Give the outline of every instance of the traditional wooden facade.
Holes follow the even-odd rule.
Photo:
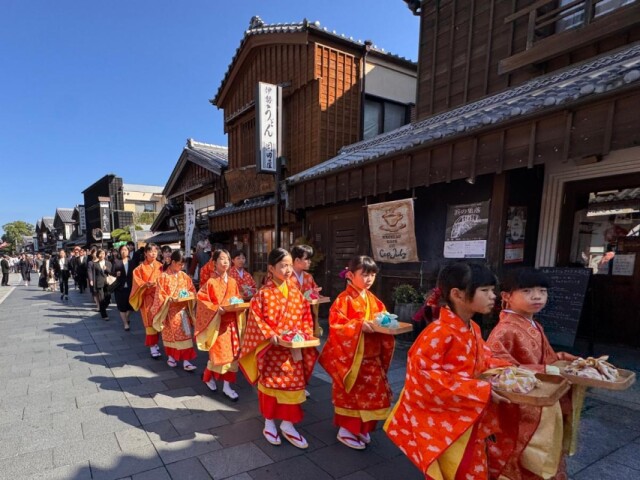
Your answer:
[[[145,241],[163,244],[185,243],[184,224],[184,201],[193,202],[196,210],[196,227],[194,231],[195,240],[206,238],[209,233],[208,213],[223,205],[228,194],[225,180],[223,173],[228,164],[226,147],[199,142],[189,138],[162,192],[167,202],[157,216],[151,228],[155,235]]]
[[[528,208],[522,265],[568,265],[576,262],[570,248],[576,211],[567,206],[566,194],[581,190],[571,202],[589,210],[586,198],[599,190],[599,182],[613,189],[627,189],[640,184],[636,175],[640,168],[640,27],[639,2],[514,0],[408,2],[421,17],[416,123],[340,150],[333,159],[288,178],[290,211],[306,217],[308,234],[322,244],[327,260],[321,280],[332,289],[341,286],[337,275],[352,252],[370,253],[365,204],[414,196],[420,264],[384,265],[382,278],[376,287],[387,302],[393,285],[408,282],[429,286],[442,262],[448,206],[490,200],[486,260],[500,273],[505,267],[505,234],[509,206]],[[640,338],[640,305],[622,302],[612,312],[596,306],[590,315],[607,315],[608,340],[627,341]],[[619,297],[639,294],[640,270],[638,262],[632,274],[615,280]],[[619,253],[637,251],[632,241],[619,242]],[[589,180],[591,184],[572,190],[567,186]],[[632,214],[631,222],[640,222],[637,212]]]
[[[286,175],[293,175],[314,166],[335,155],[342,146],[351,144],[363,138],[365,101],[372,111],[377,111],[386,122],[399,121],[398,126],[408,122],[414,102],[416,65],[408,60],[385,53],[366,42],[359,42],[330,32],[306,20],[300,23],[268,25],[254,16],[212,104],[224,110],[224,126],[229,139],[229,169],[224,173],[229,190],[228,206],[210,214],[211,231],[230,233],[230,246],[244,248],[249,258],[249,267],[255,271],[266,269],[266,254],[275,244],[274,220],[276,207],[273,198],[275,184],[272,175],[256,174],[255,123],[255,93],[258,81],[283,85],[284,130],[283,155],[286,159]],[[297,217],[283,211],[282,245],[288,247],[302,232],[302,225]],[[375,123],[369,123],[369,128],[375,130]]]

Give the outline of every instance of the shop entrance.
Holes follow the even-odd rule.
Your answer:
[[[632,346],[640,346],[640,173],[566,183],[560,226],[557,265],[589,268],[593,273],[590,284],[590,293],[586,299],[578,335],[599,342],[622,344]]]

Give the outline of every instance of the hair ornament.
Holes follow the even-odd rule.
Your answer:
[[[440,305],[440,300],[442,296],[442,292],[440,288],[436,287],[431,292],[429,296],[426,301],[426,305],[433,307],[439,307]]]
[[[347,274],[349,270],[349,267],[345,267],[339,274],[339,277],[343,279],[345,279]]]

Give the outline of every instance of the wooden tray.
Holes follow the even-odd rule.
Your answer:
[[[222,307],[225,311],[226,312],[236,312],[245,310],[249,308],[251,303],[247,302],[243,302],[245,303],[240,303],[224,305]]]
[[[619,376],[618,380],[614,382],[594,379],[569,374],[565,372],[565,368],[572,362],[566,361],[558,361],[553,364],[553,366],[559,367],[561,375],[565,378],[572,384],[588,387],[598,388],[612,390],[625,390],[635,383],[636,375],[633,371],[618,368]]]
[[[536,377],[543,383],[540,387],[535,388],[530,392],[526,394],[512,392],[496,389],[496,392],[508,399],[515,404],[538,406],[552,406],[565,394],[570,390],[570,384],[563,376],[536,373]]]
[[[187,296],[189,297],[184,297],[176,299],[174,299],[174,303],[177,303],[184,302],[192,300],[196,300],[196,297],[194,296]]]
[[[396,335],[412,332],[413,330],[413,326],[411,323],[403,322],[398,322],[398,328],[393,328],[383,327],[374,322],[370,322],[374,331],[385,334]]]
[[[303,348],[319,346],[320,344],[320,339],[314,337],[312,339],[300,342],[288,342],[281,339],[279,340],[278,344],[285,347],[290,348]]]
[[[325,303],[329,303],[331,302],[331,298],[329,297],[320,297],[320,298],[312,300],[309,303],[312,305],[322,304]]]

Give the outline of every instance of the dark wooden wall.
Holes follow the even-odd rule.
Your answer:
[[[432,115],[520,84],[533,78],[584,60],[640,39],[640,24],[630,30],[604,38],[585,47],[577,48],[543,63],[527,66],[507,74],[499,75],[498,70],[499,61],[525,50],[527,33],[526,17],[514,23],[505,24],[506,17],[529,5],[533,4],[535,0],[442,0],[425,2],[422,9],[419,54],[420,67],[417,92],[417,121]],[[597,22],[605,22],[607,17],[601,17]]]

